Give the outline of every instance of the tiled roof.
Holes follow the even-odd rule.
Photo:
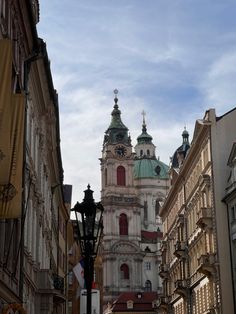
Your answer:
[[[123,292],[118,298],[118,299],[113,302],[112,308],[112,312],[129,312],[140,311],[138,312],[147,311],[152,312],[154,311],[152,302],[156,300],[157,298],[157,293],[155,292]],[[127,308],[127,302],[129,301],[133,301],[133,308]],[[137,297],[140,296],[142,297]]]
[[[151,232],[143,230],[141,232],[141,236],[146,239],[155,240],[158,238],[162,238],[163,237],[163,233],[159,231],[153,232]]]

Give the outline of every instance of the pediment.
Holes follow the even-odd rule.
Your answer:
[[[136,245],[131,243],[127,241],[119,241],[112,246],[111,251],[115,253],[139,253],[140,250],[139,249]]]

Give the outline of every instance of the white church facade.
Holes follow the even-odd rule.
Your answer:
[[[158,274],[161,261],[160,246],[162,235],[162,228],[158,209],[168,193],[169,185],[169,179],[168,166],[156,158],[156,147],[152,142],[152,138],[147,132],[145,118],[143,118],[142,133],[137,139],[137,143],[133,149],[127,127],[122,123],[118,102],[117,93],[115,93],[114,106],[112,113],[111,123],[105,133],[101,160],[101,179],[102,183],[101,200],[104,207],[104,230],[102,255],[103,259],[103,296],[104,304],[114,301],[123,292],[161,291],[161,281]]]

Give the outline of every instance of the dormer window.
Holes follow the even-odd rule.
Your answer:
[[[135,303],[131,300],[128,300],[127,303],[127,309],[133,309],[133,303]]]

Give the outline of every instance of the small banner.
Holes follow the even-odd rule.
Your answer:
[[[25,98],[23,94],[11,94],[12,54],[11,42],[8,40],[0,40],[0,219],[17,218],[21,216],[22,204],[22,184],[23,162],[24,121],[25,107]]]

